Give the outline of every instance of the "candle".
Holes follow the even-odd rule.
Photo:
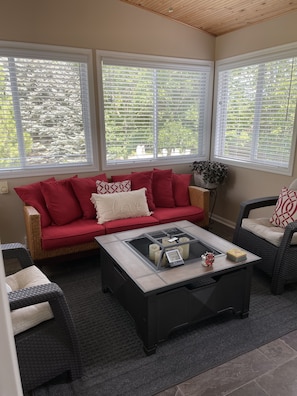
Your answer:
[[[181,254],[183,259],[185,260],[189,258],[189,254],[190,244],[188,243],[181,245],[182,249],[182,253]],[[186,237],[181,237],[180,239],[179,237],[179,242],[182,243],[188,242],[190,239]]]
[[[162,238],[162,245],[165,246],[172,245],[176,243],[175,239],[174,241],[170,241],[170,238],[168,237],[164,237],[166,238]]]
[[[155,252],[155,265],[157,266],[159,263],[162,252],[162,250],[159,250]],[[161,261],[161,266],[165,266],[167,262],[166,256],[165,253],[164,254]]]
[[[160,249],[159,245],[155,244],[150,244],[149,247],[149,259],[153,261],[155,260],[155,255],[156,251],[160,250]]]

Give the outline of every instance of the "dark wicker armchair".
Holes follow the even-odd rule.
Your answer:
[[[66,301],[62,291],[58,285],[54,283],[49,283],[22,289],[8,293],[9,302],[11,311],[27,306],[43,302],[49,302],[54,318],[43,322],[25,331],[15,335],[15,340],[18,360],[21,378],[24,391],[29,391],[63,373],[69,372],[71,380],[78,379],[81,375],[81,362],[80,355],[76,333],[72,318]],[[26,248],[20,244],[6,244],[1,245],[4,259],[17,259],[23,268],[30,266],[34,264]]]
[[[287,225],[281,238],[279,246],[273,244],[261,237],[256,235],[249,230],[243,228],[242,223],[243,219],[248,218],[251,211],[257,209],[275,205],[279,196],[268,197],[250,200],[242,202],[240,206],[240,210],[234,234],[233,243],[261,257],[262,261],[258,267],[272,278],[271,285],[271,290],[273,294],[281,294],[284,290],[284,286],[288,283],[297,282],[297,244],[291,244],[294,235],[297,231],[297,222],[293,222]]]

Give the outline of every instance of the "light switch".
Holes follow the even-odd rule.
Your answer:
[[[6,181],[0,181],[0,194],[7,194],[9,192],[8,187],[8,182]]]

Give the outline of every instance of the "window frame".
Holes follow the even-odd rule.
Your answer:
[[[98,146],[95,110],[94,79],[93,64],[93,57],[92,50],[87,49],[48,45],[44,45],[2,41],[0,41],[0,56],[21,57],[63,61],[72,61],[85,62],[87,67],[87,79],[89,98],[90,132],[88,140],[85,144],[89,146],[91,162],[87,164],[67,165],[52,165],[48,166],[12,169],[12,168],[5,170],[0,169],[0,178],[10,178],[25,177],[74,173],[83,172],[91,172],[99,170]]]
[[[297,43],[293,43],[257,51],[216,61],[215,66],[214,89],[214,101],[212,127],[211,156],[212,160],[239,167],[267,172],[292,176],[294,164],[297,136],[297,105],[296,103],[295,117],[292,136],[292,145],[287,168],[262,163],[241,161],[234,159],[230,159],[216,154],[217,136],[216,130],[217,124],[218,100],[218,93],[219,73],[225,71],[247,66],[256,65],[262,63],[275,61],[285,59],[291,57],[297,58]]]
[[[104,103],[103,93],[102,64],[105,60],[110,61],[114,64],[128,66],[156,67],[174,69],[174,66],[178,66],[180,69],[191,70],[195,67],[205,68],[209,73],[207,84],[208,84],[208,94],[206,108],[205,120],[206,130],[203,138],[203,142],[205,146],[205,155],[201,155],[198,160],[204,160],[208,159],[210,154],[211,126],[212,113],[214,62],[210,61],[168,57],[128,53],[112,51],[96,50],[97,76],[98,86],[99,108],[101,155],[102,170],[130,169],[136,167],[161,166],[165,166],[179,164],[190,163],[198,159],[196,154],[184,156],[170,156],[160,159],[152,158],[145,160],[129,160],[117,161],[113,164],[108,164],[107,160],[105,130]]]

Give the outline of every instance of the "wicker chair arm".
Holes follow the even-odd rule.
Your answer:
[[[240,207],[240,209],[235,228],[234,233],[233,239],[233,243],[238,244],[238,234],[241,227],[243,217],[244,218],[248,218],[250,213],[252,210],[266,207],[275,205],[277,203],[278,197],[279,196],[271,196],[269,197],[265,197],[248,200],[241,202]]]
[[[297,221],[295,221],[290,223],[285,227],[285,229],[284,236],[283,236],[279,249],[278,249],[281,255],[283,255],[288,248],[290,247],[292,239],[294,233],[297,232]]]
[[[272,290],[274,294],[278,294],[282,293],[284,285],[283,279],[285,279],[286,274],[292,264],[295,265],[295,259],[297,255],[297,245],[291,245],[292,238],[295,232],[297,232],[297,221],[288,224],[285,228],[285,232],[280,245],[277,251],[277,254],[273,271],[272,284]]]
[[[71,368],[71,376],[73,380],[80,377],[82,369],[79,344],[72,316],[62,290],[56,283],[48,283],[8,293],[10,308],[12,310],[39,303],[45,302],[49,302],[53,313],[55,322],[52,323],[58,323],[57,333],[61,332],[61,333],[66,335],[67,339],[69,339],[73,349],[73,355],[70,368]],[[57,358],[59,354],[59,349],[56,352]],[[31,347],[34,349],[35,345]]]
[[[262,208],[275,205],[278,199],[278,196],[272,196],[268,197],[264,197],[250,200],[244,201],[240,204],[240,213],[239,217],[243,218],[247,218],[251,210]]]
[[[72,339],[74,344],[77,344],[76,334],[71,313],[62,290],[57,284],[53,283],[44,284],[22,289],[8,293],[8,297],[11,311],[20,308],[44,302],[48,302],[50,305],[55,318],[69,335]]]
[[[18,290],[8,293],[9,302],[10,304],[10,309],[13,310],[32,305],[44,302],[48,302],[51,304],[52,301],[61,300],[63,304],[64,299],[63,292],[57,284],[53,283],[48,283],[44,284],[31,287]]]
[[[11,243],[9,244],[1,244],[1,248],[3,255],[4,260],[7,259],[17,259],[19,262],[22,268],[25,268],[34,265],[33,261],[28,251],[25,246],[19,243]]]
[[[25,288],[8,293],[8,298],[11,311],[20,308],[26,307],[30,305],[38,304],[44,302],[49,302],[51,305],[51,301],[59,300],[59,299],[63,301],[64,299],[63,293],[59,286],[55,283],[46,283],[44,284]]]

